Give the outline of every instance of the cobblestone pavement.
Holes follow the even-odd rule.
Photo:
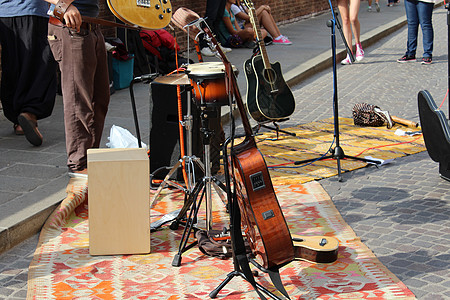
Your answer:
[[[449,193],[450,183],[440,178],[438,172],[438,164],[430,159],[426,151],[418,154],[398,159],[391,164],[377,168],[373,166],[342,174],[344,182],[338,182],[336,177],[320,180],[321,184],[329,194],[337,208],[347,223],[388,269],[407,285],[418,299],[450,299],[450,197]],[[446,96],[448,71],[446,11],[442,8],[434,13],[435,45],[432,65],[426,66],[417,63],[399,64],[394,61],[403,55],[406,47],[406,28],[382,40],[366,50],[366,57],[362,63],[349,66],[339,66],[337,72],[338,84],[339,117],[351,117],[351,110],[354,104],[364,102],[377,105],[394,115],[418,122],[417,93],[424,89],[429,90],[438,106]],[[333,88],[332,71],[327,70],[311,78],[296,88],[294,94],[296,99],[301,99],[297,104],[295,115],[289,122],[294,126],[296,122],[305,123],[333,116],[332,104]],[[417,57],[421,56],[423,47],[419,43]],[[447,100],[442,110],[448,115]]]
[[[365,244],[371,249],[384,265],[406,284],[418,299],[450,299],[450,276],[449,272],[450,254],[450,197],[447,192],[450,187],[450,183],[440,178],[438,172],[438,164],[432,161],[426,152],[397,159],[391,164],[377,168],[373,166],[342,174],[343,182],[338,182],[336,177],[319,181],[329,194],[343,217]],[[435,47],[432,65],[424,66],[417,63],[399,64],[394,61],[404,54],[406,45],[406,27],[366,49],[366,57],[362,63],[337,67],[339,111],[340,117],[351,117],[351,109],[355,103],[364,102],[375,104],[397,116],[418,122],[417,101],[417,92],[423,89],[428,89],[439,106],[447,91],[448,60],[446,12],[443,8],[434,12]],[[333,116],[333,78],[331,69],[319,73],[293,88],[297,109],[289,121],[279,125],[286,127],[331,117]],[[0,299],[24,299],[26,295],[27,270],[38,239],[36,235],[0,256]],[[422,46],[419,38],[418,57],[422,54]],[[444,105],[444,113],[448,112]]]

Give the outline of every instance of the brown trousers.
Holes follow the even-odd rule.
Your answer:
[[[61,72],[61,82],[63,98],[67,156],[68,160],[67,164],[70,171],[84,170],[87,166],[87,149],[92,148],[99,148],[110,98],[107,56],[103,35],[95,25],[92,30],[82,29],[79,33],[66,27],[61,27],[48,24],[49,42],[55,59],[59,64]]]

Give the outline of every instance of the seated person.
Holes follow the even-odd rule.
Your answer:
[[[256,16],[258,20],[260,27],[265,28],[272,37],[274,44],[285,45],[291,45],[292,43],[287,37],[282,35],[272,15],[270,6],[266,5],[262,5],[255,10]],[[236,0],[236,4],[231,4],[231,10],[235,15],[236,19],[238,23],[241,28],[252,27],[252,25],[250,21],[250,17],[248,13],[248,9],[239,1],[241,0]]]
[[[226,47],[232,47],[236,48],[244,46],[251,48],[255,47],[255,33],[251,27],[240,28],[237,22],[234,14],[231,10],[231,5],[237,2],[235,0],[227,0],[225,7],[224,14],[222,19],[218,26],[217,33],[219,40],[222,45]],[[267,31],[261,28],[261,33],[263,40],[267,35]]]

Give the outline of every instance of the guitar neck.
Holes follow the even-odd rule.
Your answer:
[[[246,139],[248,141],[255,143],[253,137],[253,132],[248,118],[244,106],[240,92],[238,87],[237,82],[233,69],[232,64],[228,60],[218,43],[216,39],[208,27],[203,29],[206,34],[211,38],[211,41],[214,45],[220,56],[225,67],[225,79],[230,78],[231,82],[227,82],[232,86],[230,92],[234,94],[236,102],[238,107],[245,133]]]
[[[257,42],[258,43],[262,58],[265,70],[270,68],[270,64],[264,41],[263,37],[262,36],[259,23],[256,15],[256,11],[253,5],[250,1],[246,0],[245,1],[245,2],[249,10],[249,14],[251,21],[252,26],[256,34]]]

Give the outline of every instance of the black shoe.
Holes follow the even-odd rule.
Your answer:
[[[265,46],[267,46],[273,44],[273,38],[269,36],[266,36],[264,39]]]
[[[421,64],[426,65],[428,65],[432,63],[432,57],[423,57],[422,60]]]
[[[253,41],[248,41],[247,43],[246,41],[243,45],[244,47],[252,49],[256,47],[256,43]]]
[[[397,62],[401,63],[410,62],[416,62],[416,58],[415,56],[405,55],[404,56],[397,60]]]

